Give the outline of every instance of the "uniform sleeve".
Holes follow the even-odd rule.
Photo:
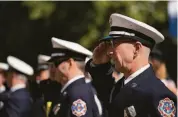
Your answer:
[[[173,94],[169,94],[171,95],[165,95],[161,96],[155,95],[157,96],[152,96],[152,102],[151,100],[152,105],[151,109],[154,109],[151,112],[153,116],[166,117],[177,117],[177,100],[175,95]]]
[[[71,117],[94,117],[94,112],[92,112],[96,110],[93,110],[96,105],[94,105],[94,98],[92,94],[91,95],[91,90],[90,90],[84,86],[85,87],[81,87],[81,85],[79,89],[79,87],[74,89],[73,88],[71,92],[69,92],[70,96],[69,95],[70,113]]]
[[[32,114],[30,112],[31,108],[30,110],[31,106],[31,100],[29,100],[26,98],[21,98],[11,97],[8,101],[4,110],[4,113],[5,117],[23,117],[29,115],[27,116],[31,116],[28,114]]]
[[[1,92],[0,95],[0,110],[3,110],[4,106],[4,103],[7,99],[8,101],[9,96],[8,93],[4,92]],[[1,112],[0,114],[1,116]]]
[[[125,101],[126,106],[127,108],[127,105],[132,104],[135,108],[136,115],[137,114],[146,115],[150,117],[177,117],[176,114],[177,103],[176,96],[165,87],[160,87],[165,85],[160,82],[162,84],[160,85],[157,83],[156,83],[158,87],[155,90],[154,83],[152,85],[153,89],[147,88],[147,89],[138,85],[136,86],[132,85],[131,87],[125,88],[120,92],[121,98],[117,98],[119,107],[120,106],[122,106],[121,103]],[[160,90],[156,90],[159,88],[160,88]],[[124,101],[121,100],[123,99]],[[123,106],[124,107],[125,109],[125,106]],[[131,112],[133,112],[132,110]]]
[[[92,59],[88,61],[86,65],[86,69],[90,74],[92,78],[92,83],[96,90],[98,95],[98,97],[101,101],[103,103],[104,107],[107,107],[109,100],[110,93],[114,83],[114,79],[112,77],[112,73],[113,71],[110,63],[94,66],[93,67],[91,63]]]
[[[4,101],[8,100],[9,96],[9,93],[5,92],[1,92],[3,93],[0,93],[0,101]]]

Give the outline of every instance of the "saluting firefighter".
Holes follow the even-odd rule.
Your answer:
[[[105,107],[108,108],[109,117],[122,117],[126,116],[131,117],[176,117],[177,107],[177,100],[175,95],[156,77],[152,67],[149,63],[149,55],[155,44],[162,42],[164,40],[164,36],[154,28],[144,23],[129,17],[119,14],[115,13],[110,16],[110,31],[108,36],[101,40],[100,39],[101,43],[95,48],[93,53],[93,57],[87,64],[86,68],[90,73],[93,79],[93,83],[96,89],[100,99],[104,102]],[[115,70],[124,74],[124,77],[115,84],[112,75],[113,71],[111,65],[110,60],[114,61]]]

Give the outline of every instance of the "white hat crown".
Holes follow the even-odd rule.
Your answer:
[[[7,59],[8,64],[14,69],[22,73],[30,76],[34,74],[34,71],[32,67],[23,61],[13,56],[8,56]]]
[[[114,27],[112,26],[118,27],[122,27],[136,31],[145,35],[153,39],[156,43],[160,43],[160,42],[164,41],[164,36],[157,30],[151,26],[150,26],[147,24],[132,18],[116,13],[112,13],[114,14],[111,14],[109,24],[110,22],[110,27]],[[113,33],[112,31],[109,33]],[[127,32],[124,33],[127,34]],[[117,32],[120,33],[122,32]],[[133,33],[132,35],[134,35]]]
[[[50,60],[51,57],[46,55],[40,54],[38,56],[38,64],[45,63],[49,60]]]
[[[1,62],[0,63],[0,69],[7,71],[9,69],[9,65],[5,63]]]
[[[92,52],[80,45],[80,44],[68,41],[60,39],[54,37],[53,36],[51,40],[52,42],[53,48],[57,48],[66,49],[79,53],[83,54],[87,56],[92,56]]]

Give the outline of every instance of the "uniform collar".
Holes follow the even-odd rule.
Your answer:
[[[91,79],[85,79],[86,84],[87,83],[91,83]]]
[[[10,89],[12,91],[10,92],[15,92],[17,90],[25,88],[27,86],[24,84],[18,84],[14,86]]]
[[[124,74],[123,73],[119,73],[118,76],[117,80],[116,78],[115,80],[115,84],[119,81],[124,77]]]
[[[4,92],[6,89],[4,85],[3,84],[0,88],[0,93]]]
[[[124,84],[126,84],[133,79],[143,72],[150,67],[150,64],[148,64],[138,70],[132,74],[127,78],[126,79],[124,82]]]
[[[61,93],[71,84],[75,81],[79,79],[84,78],[84,75],[79,75],[77,76],[76,76],[70,80],[65,84],[61,90]]]

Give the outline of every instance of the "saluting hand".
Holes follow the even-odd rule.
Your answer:
[[[108,53],[109,46],[105,43],[103,42],[101,43],[97,46],[96,47],[93,52],[93,59],[92,63],[97,64],[102,64],[106,63],[110,61],[110,58],[107,53]]]

